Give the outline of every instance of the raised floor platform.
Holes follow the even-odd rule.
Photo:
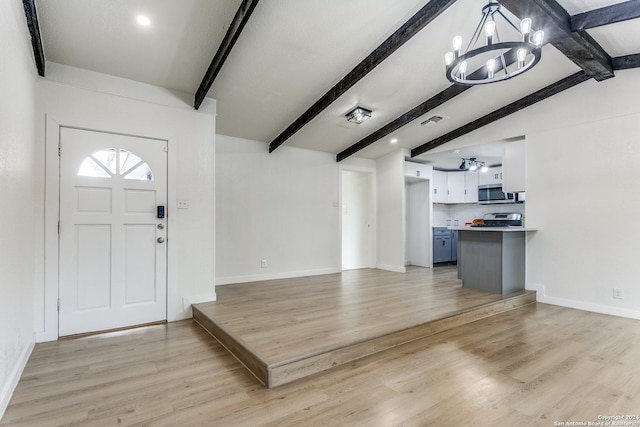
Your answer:
[[[372,269],[347,271],[337,274],[228,285],[216,289],[218,301],[193,305],[193,318],[225,347],[267,387],[272,388],[396,346],[493,315],[535,302],[535,291],[519,291],[504,296],[462,288],[455,267],[443,267],[435,269],[409,268],[406,274]]]

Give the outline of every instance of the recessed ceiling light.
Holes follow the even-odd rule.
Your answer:
[[[396,144],[398,141],[398,139],[396,138],[394,138],[390,140],[391,145],[392,144]]]
[[[136,18],[136,21],[142,26],[148,26],[151,24],[151,20],[146,16],[142,15],[138,15]]]

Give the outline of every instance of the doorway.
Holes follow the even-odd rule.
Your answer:
[[[372,208],[373,199],[372,194],[372,173],[344,170],[341,177],[342,189],[342,269],[347,270],[373,267],[372,256],[373,252],[372,247],[373,240],[372,233],[372,221],[373,217]]]
[[[167,319],[167,225],[165,217],[167,206],[167,141],[73,128],[60,127],[59,254],[59,336],[117,328],[159,321]]]
[[[406,204],[406,233],[405,264],[423,267],[432,267],[431,242],[431,219],[430,182],[425,180],[415,181],[411,181],[407,180],[405,184]]]

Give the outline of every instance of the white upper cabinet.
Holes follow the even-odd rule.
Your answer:
[[[503,191],[513,193],[526,192],[526,149],[525,140],[524,140],[514,142],[505,144],[503,150]]]
[[[464,203],[478,203],[478,172],[451,172],[433,171],[433,203],[453,204]]]
[[[478,172],[478,185],[491,185],[502,184],[503,178],[503,167],[492,167],[486,172]]]
[[[432,179],[432,173],[433,169],[432,166],[415,162],[405,161],[404,166],[404,176],[407,177],[419,179],[428,180]]]
[[[433,191],[433,203],[448,203],[448,185],[447,172],[437,171],[433,170],[433,175],[432,185]]]
[[[448,196],[447,203],[465,203],[465,172],[447,172],[448,188]]]
[[[464,197],[464,203],[478,203],[478,181],[480,172],[464,172],[464,180],[465,184]]]

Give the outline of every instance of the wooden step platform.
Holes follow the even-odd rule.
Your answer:
[[[462,288],[453,266],[434,269],[412,268],[406,273],[396,273],[378,270],[363,270],[347,271],[339,274],[229,285],[217,288],[218,301],[193,305],[193,318],[245,366],[261,382],[270,388],[285,384],[384,350],[535,302],[535,291],[520,291],[507,295],[496,295]]]

